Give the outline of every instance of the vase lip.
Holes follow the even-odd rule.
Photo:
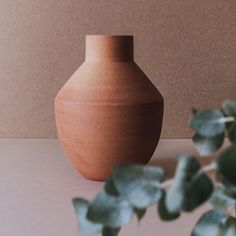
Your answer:
[[[134,36],[132,35],[126,34],[128,35],[116,34],[118,35],[112,34],[88,34],[87,33],[86,38],[89,37],[97,37],[112,38],[134,38]]]

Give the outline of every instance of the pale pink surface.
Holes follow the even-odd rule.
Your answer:
[[[65,157],[57,140],[53,139],[2,139],[0,142],[0,150],[1,154],[0,161],[0,236],[76,236],[80,235],[77,230],[75,214],[70,199],[76,196],[80,196],[91,199],[102,186],[102,182],[95,182],[84,179],[69,163]],[[154,207],[148,211],[139,227],[135,217],[132,223],[125,227],[120,234],[120,236],[128,236],[132,235],[139,236],[152,236],[156,235],[165,236],[189,236],[193,226],[204,209],[204,207],[190,215],[186,214],[176,221],[171,223],[164,223],[160,221],[156,213],[156,209]],[[172,158],[183,151],[192,153],[196,153],[190,140],[181,140],[168,139],[160,141],[151,164],[160,165],[164,165],[167,169],[167,173],[170,175],[175,164]]]

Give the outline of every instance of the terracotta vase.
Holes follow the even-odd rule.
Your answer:
[[[56,121],[59,138],[65,152],[69,159],[82,175],[90,179],[97,180],[105,180],[110,176],[113,167],[120,164],[136,163],[145,164],[150,160],[157,145],[161,131],[163,116],[163,98],[156,88],[133,60],[133,36],[120,36],[88,35],[86,38],[86,60],[65,84],[56,97],[55,104]]]

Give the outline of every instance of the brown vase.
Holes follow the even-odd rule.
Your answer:
[[[86,60],[65,84],[56,97],[55,104],[56,121],[59,138],[65,152],[69,159],[82,175],[90,179],[97,180],[106,180],[111,174],[112,169],[115,165],[133,163],[145,164],[149,161],[157,145],[161,131],[163,116],[163,98],[156,88],[133,60],[133,36],[118,36],[88,35],[86,38]]]

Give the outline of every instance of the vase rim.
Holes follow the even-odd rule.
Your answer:
[[[131,35],[120,35],[106,34],[89,34],[85,36],[87,37],[85,38],[90,37],[100,37],[115,38],[132,38],[135,36]]]

